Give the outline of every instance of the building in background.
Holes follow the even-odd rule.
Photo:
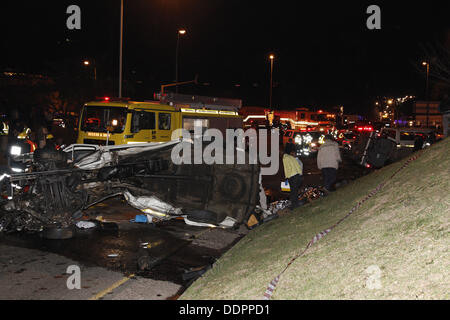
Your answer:
[[[415,121],[415,126],[426,127],[433,127],[437,129],[442,128],[443,122],[443,116],[439,109],[440,103],[439,101],[415,101],[413,110]]]

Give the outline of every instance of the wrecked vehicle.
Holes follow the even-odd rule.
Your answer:
[[[389,163],[395,162],[408,156],[416,150],[416,140],[421,138],[422,142],[420,149],[428,147],[436,140],[433,129],[419,128],[383,128],[379,134],[373,131],[368,134],[360,134],[355,141],[351,143],[351,157],[362,166],[380,168]]]
[[[188,143],[179,141],[111,146],[85,145],[71,145],[60,151],[54,150],[37,150],[32,154],[20,156],[22,161],[31,163],[31,172],[19,173],[0,173],[0,189],[2,196],[0,206],[0,232],[28,230],[27,231],[46,231],[49,238],[70,238],[72,234],[59,231],[69,230],[82,216],[84,210],[111,197],[123,196],[130,205],[160,220],[165,220],[181,217],[189,224],[203,226],[235,227],[245,221],[258,204],[260,166],[256,164],[183,164],[175,165],[171,160],[172,148],[179,143]]]

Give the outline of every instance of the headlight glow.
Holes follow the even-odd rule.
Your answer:
[[[21,153],[21,147],[17,146],[12,146],[10,151],[11,155],[20,155]]]

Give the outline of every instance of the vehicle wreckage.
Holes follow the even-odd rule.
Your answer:
[[[17,231],[36,231],[55,230],[71,228],[83,215],[84,210],[111,197],[123,196],[130,205],[160,220],[165,220],[182,217],[188,225],[234,227],[244,222],[259,203],[260,183],[260,166],[256,164],[183,164],[175,165],[171,160],[171,150],[179,143],[189,143],[184,141],[172,141],[164,143],[148,143],[128,145],[106,146],[79,144],[70,145],[62,150],[37,150],[32,154],[18,155],[14,161],[20,161],[27,164],[27,172],[19,173],[0,173],[0,190],[2,194],[0,209],[0,232]]]

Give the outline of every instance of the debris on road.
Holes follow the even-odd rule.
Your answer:
[[[183,281],[194,280],[198,278],[204,274],[207,271],[212,268],[212,265],[208,265],[204,266],[195,268],[191,268],[185,272],[182,276]]]
[[[93,222],[89,221],[80,221],[76,223],[76,226],[81,229],[88,229],[93,228],[97,225]]]
[[[141,214],[143,215],[136,215],[135,218],[130,220],[130,222],[137,223],[152,223],[153,217],[149,215]]]

